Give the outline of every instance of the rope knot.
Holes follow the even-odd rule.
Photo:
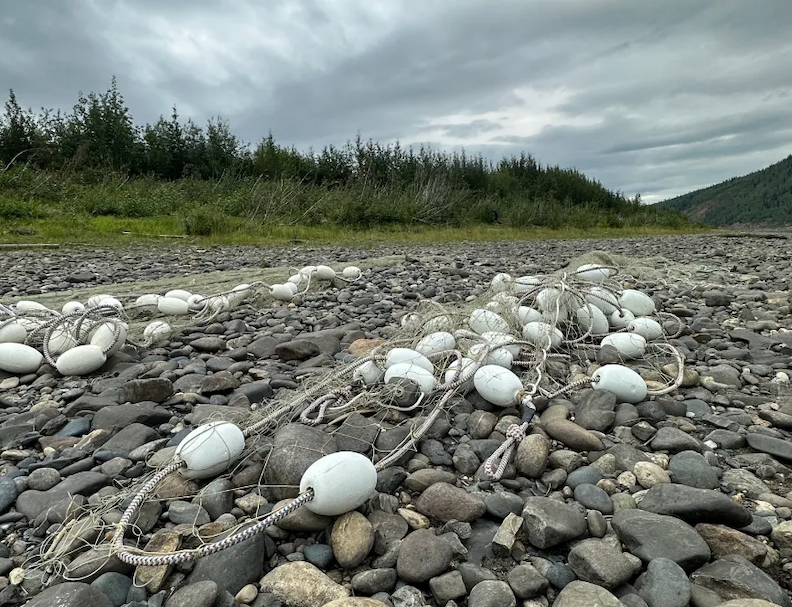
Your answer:
[[[525,428],[521,425],[516,424],[512,424],[507,428],[506,435],[507,439],[511,439],[512,441],[519,442],[525,437]]]

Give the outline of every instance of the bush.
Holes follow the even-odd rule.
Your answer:
[[[202,206],[190,210],[180,216],[180,222],[185,234],[193,236],[208,236],[229,233],[232,229],[232,223],[230,218],[222,213],[218,213],[216,209],[209,207]]]

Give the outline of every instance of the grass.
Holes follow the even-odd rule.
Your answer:
[[[171,243],[175,240],[204,245],[283,245],[308,242],[313,245],[411,243],[438,243],[468,241],[472,242],[550,239],[622,238],[702,233],[712,230],[697,227],[671,228],[656,226],[621,228],[604,227],[585,229],[570,227],[551,229],[543,227],[525,228],[482,224],[459,227],[412,227],[398,226],[368,229],[351,229],[335,225],[321,226],[254,225],[240,218],[227,218],[228,225],[226,231],[205,235],[186,235],[182,220],[175,216],[124,218],[112,216],[92,216],[85,214],[53,214],[46,218],[6,220],[0,230],[0,242],[8,244],[35,243],[118,245],[129,243],[159,241]],[[172,239],[167,236],[184,238]]]
[[[406,186],[372,189],[362,186],[325,187],[286,180],[223,179],[218,182],[188,178],[169,182],[149,177],[131,179],[112,173],[60,173],[20,170],[0,172],[0,244],[58,243],[109,245],[144,242],[244,245],[329,244],[427,243],[545,239],[616,238],[704,232],[708,230],[688,223],[680,216],[630,204],[607,209],[590,204],[561,203],[550,194],[529,198],[516,191],[496,197],[474,194],[471,190],[443,187]],[[498,214],[502,223],[492,223],[493,214]]]

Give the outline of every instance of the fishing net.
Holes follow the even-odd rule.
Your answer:
[[[534,414],[552,399],[608,384],[604,369],[628,369],[631,373],[621,384],[633,386],[618,397],[629,403],[672,392],[683,383],[684,359],[671,342],[685,328],[677,316],[656,310],[655,302],[637,288],[651,289],[696,272],[677,266],[596,252],[574,260],[553,274],[515,277],[497,273],[483,293],[464,303],[442,304],[432,300],[419,301],[388,334],[388,340],[362,340],[350,345],[350,358],[337,367],[304,375],[297,387],[283,388],[264,403],[238,407],[197,404],[173,433],[212,423],[231,422],[243,432],[244,448],[211,478],[189,478],[187,466],[166,438],[155,442],[144,457],[148,472],[138,479],[120,481],[85,500],[73,500],[62,517],[48,527],[39,550],[24,567],[24,576],[44,575],[45,580],[75,579],[90,554],[99,570],[112,557],[136,565],[136,583],[149,584],[157,567],[168,566],[220,551],[265,529],[276,537],[279,529],[290,529],[288,519],[317,496],[300,489],[300,478],[311,464],[334,452],[353,452],[368,458],[378,472],[404,465],[427,444],[424,439],[446,435],[460,413],[470,413],[475,406],[500,411],[499,429],[489,437],[500,437],[503,445],[467,477],[494,480],[516,475],[509,456],[529,430]],[[106,355],[125,341],[143,347],[155,346],[187,327],[214,322],[229,310],[247,306],[252,314],[263,305],[290,306],[329,284],[318,279],[315,267],[298,279],[289,298],[271,285],[253,284],[203,297],[187,322],[184,315],[168,314],[160,299],[129,295],[120,306],[104,299],[66,316],[42,310],[1,309],[0,324],[33,320],[26,343],[48,350],[58,329],[78,343],[100,342]],[[177,536],[166,541],[154,531],[166,504],[185,502],[207,508],[184,508],[193,518],[170,525]],[[206,519],[209,503],[225,493],[233,498],[237,513]],[[167,323],[167,331],[145,331],[153,322]],[[365,280],[365,275],[349,271],[348,281]],[[273,305],[273,294],[282,295],[282,301]],[[329,522],[318,518],[317,531]],[[108,333],[102,338],[91,338],[100,330]],[[52,351],[44,355],[57,363]]]

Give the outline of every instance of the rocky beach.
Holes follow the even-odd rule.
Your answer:
[[[287,268],[319,263],[363,266],[363,281],[322,286],[291,304],[245,305],[217,316],[208,326],[188,326],[153,348],[126,346],[91,376],[63,378],[46,362],[34,373],[22,376],[0,371],[0,606],[58,607],[422,607],[771,607],[792,607],[792,246],[788,239],[697,235],[632,239],[510,242],[370,247],[139,247],[0,251],[0,304],[39,298],[61,303],[81,292],[159,280],[175,288],[206,273],[270,269],[288,278]],[[31,574],[36,557],[85,506],[99,506],[166,461],[190,428],[216,415],[244,416],[281,394],[298,390],[318,372],[355,359],[371,341],[391,338],[403,315],[427,299],[452,308],[486,292],[495,273],[546,274],[593,250],[633,259],[653,269],[640,284],[659,309],[682,318],[686,328],[669,342],[685,357],[686,371],[679,389],[635,404],[620,402],[609,392],[584,389],[537,403],[538,416],[498,482],[487,477],[483,464],[506,439],[515,410],[494,406],[472,392],[459,397],[412,450],[378,475],[376,494],[357,510],[333,519],[299,510],[265,531],[218,554],[168,567],[135,567],[109,556],[95,526],[82,528],[71,556],[44,577]],[[356,412],[343,420],[337,437],[327,425],[287,424],[277,429],[247,464],[206,483],[174,477],[141,512],[127,541],[153,552],[193,547],[252,518],[265,515],[295,494],[302,472],[323,454],[348,450],[368,455],[393,449],[403,436]],[[106,526],[119,522],[121,504],[101,513]]]

